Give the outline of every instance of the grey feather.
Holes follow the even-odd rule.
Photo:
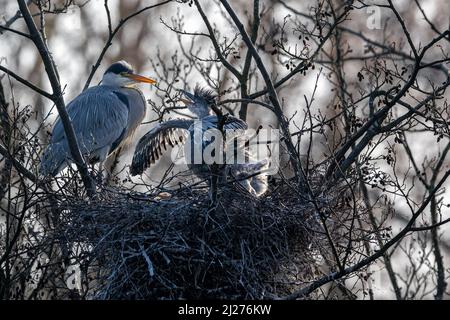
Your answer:
[[[160,146],[164,145],[164,152],[166,149],[166,143],[173,147],[178,144],[182,144],[186,141],[182,138],[186,135],[179,130],[187,130],[189,135],[193,137],[194,125],[196,120],[180,119],[175,119],[160,123],[160,124],[151,130],[140,139],[136,147],[130,171],[131,175],[141,174],[161,157],[163,153],[163,151]],[[228,116],[224,124],[224,129],[227,130],[247,129],[247,124],[243,121],[237,118]],[[203,132],[208,131],[206,130],[217,128],[218,122],[218,118],[214,114],[201,119],[201,127]]]
[[[68,104],[67,111],[72,123],[77,139],[81,153],[92,163],[105,160],[108,155],[121,145],[124,140],[131,135],[145,116],[145,101],[138,90],[130,88],[120,88],[112,86],[101,85],[87,89]],[[50,144],[43,154],[40,169],[40,175],[55,175],[71,162],[71,158],[62,123],[58,117],[53,130]],[[116,94],[119,89],[121,94]]]

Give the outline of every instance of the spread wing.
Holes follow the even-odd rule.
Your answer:
[[[107,146],[117,145],[119,140],[123,139],[128,123],[129,110],[127,104],[112,91],[105,87],[101,86],[97,86],[89,89],[78,96],[67,106],[67,110],[76,134],[81,153],[89,153]],[[62,123],[58,117],[52,133],[51,143],[54,144],[65,140],[65,135]]]
[[[175,144],[184,143],[184,132],[180,132],[180,129],[185,130],[190,130],[190,127],[194,124],[195,120],[178,119],[174,119],[159,124],[140,139],[135,150],[130,171],[131,175],[141,174],[149,167],[158,160],[163,153],[163,149],[167,151],[167,144],[173,147]],[[248,128],[247,124],[243,121],[237,118],[230,116],[225,119],[224,128],[226,130],[244,130]],[[217,128],[218,123],[218,119],[214,114],[201,119],[201,127],[203,131],[213,128]]]
[[[139,141],[136,147],[130,169],[131,176],[132,175],[142,174],[144,170],[157,161],[162,155],[165,150],[167,150],[167,145],[173,146],[180,143],[184,143],[184,135],[185,133],[180,130],[188,130],[191,125],[193,124],[194,120],[184,119],[175,119],[160,123],[143,136]]]

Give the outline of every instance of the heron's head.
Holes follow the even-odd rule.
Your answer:
[[[107,85],[125,87],[133,86],[139,83],[146,83],[155,84],[156,80],[139,75],[134,73],[133,69],[130,64],[123,60],[112,64],[105,72],[102,79],[102,84]]]
[[[197,86],[192,93],[182,90],[180,90],[183,94],[185,98],[180,99],[188,108],[191,112],[195,114],[200,118],[213,114],[213,110],[210,107],[216,103],[216,97],[213,91],[207,89],[201,88]]]

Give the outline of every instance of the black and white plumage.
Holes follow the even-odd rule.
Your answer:
[[[162,122],[152,129],[139,140],[135,150],[130,171],[131,175],[136,175],[141,174],[161,157],[168,147],[172,147],[178,144],[184,144],[186,140],[190,141],[189,149],[192,155],[195,145],[194,138],[195,130],[201,129],[200,137],[204,137],[205,132],[211,129],[217,129],[219,119],[213,112],[211,106],[216,103],[215,97],[211,91],[196,87],[193,94],[185,91],[182,92],[189,99],[181,99],[192,113],[196,115],[197,119],[175,119]],[[226,164],[225,169],[225,175],[235,177],[244,188],[255,196],[261,196],[267,189],[267,176],[263,174],[253,175],[267,168],[268,164],[266,160],[241,164]],[[226,133],[235,132],[231,136],[227,134],[227,138],[232,138],[248,128],[247,124],[241,119],[226,114],[223,129]],[[188,166],[194,173],[201,178],[208,178],[211,174],[211,167],[204,163],[197,164],[189,161]],[[212,141],[203,138],[201,144],[201,150],[204,150]],[[251,155],[246,154],[247,158],[251,159]],[[185,139],[188,133],[190,139]],[[244,177],[255,175],[248,179]]]
[[[157,81],[133,73],[132,67],[126,61],[120,61],[113,64],[105,71],[100,85],[92,87],[83,92],[67,105],[67,111],[74,129],[81,152],[88,163],[92,164],[103,161],[121,146],[125,144],[145,117],[146,109],[146,102],[140,90],[134,87],[139,81],[152,84]],[[43,154],[40,166],[40,176],[55,176],[72,162],[70,151],[62,123],[58,116],[52,132],[50,143]]]

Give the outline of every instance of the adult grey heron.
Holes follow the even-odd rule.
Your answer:
[[[211,91],[196,87],[193,94],[185,91],[181,90],[187,99],[180,99],[196,117],[196,119],[175,119],[162,122],[152,129],[139,140],[135,150],[130,171],[131,175],[136,175],[141,174],[154,163],[158,160],[163,153],[163,149],[167,151],[167,144],[172,147],[176,144],[184,144],[186,140],[184,138],[186,131],[189,135],[190,146],[188,146],[191,153],[190,159],[187,163],[189,168],[200,178],[207,178],[211,176],[211,163],[205,163],[203,159],[199,162],[193,162],[193,157],[194,149],[199,146],[202,152],[213,140],[206,138],[205,134],[209,129],[218,129],[219,119],[214,113],[212,108],[216,103],[215,97]],[[251,154],[246,153],[248,163],[226,163],[222,172],[225,177],[232,176],[245,189],[253,195],[257,197],[263,194],[267,189],[267,175],[259,173],[268,167],[268,162],[266,159],[259,161],[254,161]],[[229,135],[230,130],[236,132],[234,137],[243,133],[242,131],[248,129],[247,123],[231,115],[224,116],[223,130],[227,132],[227,138],[234,135]],[[200,130],[199,136],[202,138],[201,142],[195,140],[196,130]]]
[[[132,67],[126,61],[120,61],[112,64],[105,72],[100,84],[84,91],[67,105],[67,111],[73,125],[81,153],[89,164],[102,163],[110,155],[127,142],[144,118],[146,111],[146,102],[142,93],[135,85],[139,83],[148,83],[153,84],[157,81],[134,73]],[[52,132],[50,143],[43,154],[40,166],[40,175],[45,176],[55,176],[72,162],[70,151],[61,121],[58,116]]]

